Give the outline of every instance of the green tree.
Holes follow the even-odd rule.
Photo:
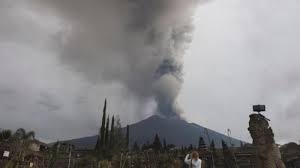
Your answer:
[[[49,155],[48,158],[49,158],[48,163],[48,167],[50,168],[54,168],[55,166],[56,161],[58,160],[59,154],[59,149],[60,143],[58,140],[50,149],[48,155]]]
[[[218,160],[218,158],[215,146],[214,140],[212,140],[210,144],[210,148],[211,160],[211,167],[213,167],[214,168],[217,160]]]
[[[228,146],[223,139],[222,142],[223,153],[224,159],[224,167],[227,168],[237,168],[236,162],[235,158],[233,154],[228,147]]]
[[[109,117],[108,115],[107,119],[105,133],[105,147],[106,149],[109,148]]]
[[[11,136],[10,141],[10,146],[11,150],[14,154],[12,158],[10,159],[14,160],[19,161],[23,158],[25,153],[28,149],[30,142],[34,139],[35,135],[36,134],[32,131],[26,132],[26,130],[22,128],[20,128],[15,131],[15,133]],[[16,166],[18,166],[18,161],[17,164]]]
[[[141,148],[142,151],[147,150],[147,145],[145,144],[143,144]]]
[[[210,148],[212,151],[215,150],[215,144],[213,139],[210,144]]]
[[[198,150],[201,150],[206,149],[206,145],[204,140],[203,137],[200,136],[199,138],[198,145]]]
[[[163,140],[163,147],[164,151],[167,151],[167,144],[165,138]]]
[[[222,142],[222,147],[223,151],[224,151],[228,150],[228,146],[226,142],[224,140],[220,141]]]
[[[126,147],[128,150],[129,146],[129,125],[127,125],[126,130]]]
[[[95,151],[99,151],[97,152],[101,151],[102,147],[103,149],[104,143],[105,129],[106,113],[106,107],[107,103],[106,99],[105,99],[103,111],[102,120],[101,126],[98,134],[97,141],[95,147]]]
[[[12,134],[11,130],[2,130],[0,133],[0,142],[3,141],[7,141],[11,138]]]
[[[99,136],[100,140],[100,143],[99,148],[103,148],[105,144],[105,126],[106,116],[107,100],[105,99],[104,107],[103,110],[102,123],[100,131],[100,138]]]
[[[15,138],[19,140],[33,140],[35,138],[35,134],[34,131],[26,132],[26,130],[22,128],[18,128],[20,129],[17,129],[13,136]]]
[[[161,142],[159,138],[158,134],[156,134],[152,145],[154,150],[156,151],[156,152],[161,150],[162,146]]]
[[[244,147],[244,144],[241,140],[240,143],[240,147]]]
[[[138,152],[140,149],[139,145],[136,143],[138,142],[134,142],[133,149],[134,152]]]
[[[114,138],[115,134],[114,129],[115,129],[114,122],[115,118],[114,120],[114,115],[112,118],[111,128],[110,135],[110,141],[109,146],[112,150],[114,146],[113,147],[114,143]]]
[[[210,150],[212,153],[214,158],[215,157],[217,156],[216,151],[215,144],[213,140],[212,139],[210,146]]]
[[[122,132],[122,127],[119,116],[116,116],[115,121],[116,121],[114,132],[115,132],[114,135],[114,146],[113,144],[115,151],[117,151],[123,149],[126,147],[126,141],[124,137],[123,130]]]

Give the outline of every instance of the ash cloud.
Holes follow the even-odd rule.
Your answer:
[[[60,42],[58,46],[61,61],[73,69],[83,74],[85,78],[94,83],[118,83],[130,92],[141,102],[146,102],[153,99],[157,105],[157,113],[166,117],[175,116],[179,116],[181,110],[177,106],[176,100],[182,85],[182,69],[183,63],[182,58],[188,45],[191,41],[191,34],[193,29],[192,22],[192,18],[195,7],[199,2],[196,0],[127,0],[112,0],[108,1],[102,0],[98,1],[90,0],[85,1],[79,0],[55,0],[51,1],[38,1],[38,6],[64,20],[64,30],[59,34],[60,38]]]

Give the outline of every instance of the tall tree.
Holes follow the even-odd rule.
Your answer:
[[[210,150],[212,153],[215,158],[216,156],[216,150],[214,140],[212,140],[210,146]]]
[[[103,111],[102,122],[100,130],[100,135],[98,135],[98,141],[96,147],[97,145],[98,151],[99,149],[104,147],[104,143],[105,129],[106,113],[107,100],[105,99]]]
[[[156,134],[153,142],[153,149],[156,151],[160,151],[162,147],[161,141],[160,140],[158,134]]]
[[[167,144],[165,138],[163,140],[163,148],[166,152],[167,148]]]
[[[113,148],[114,142],[114,135],[115,137],[114,128],[115,128],[114,123],[114,115],[112,118],[111,128],[110,135],[110,143],[109,144],[110,148]]]
[[[12,136],[12,131],[10,130],[4,130],[0,131],[0,143],[3,141],[8,141]]]
[[[115,149],[124,149],[125,145],[125,139],[124,134],[122,130],[122,127],[119,116],[116,116],[115,119],[114,138],[114,145]]]
[[[226,141],[222,140],[222,146],[223,150],[224,162],[225,168],[237,168],[236,160],[233,154],[228,147],[228,145],[224,142]]]
[[[48,162],[47,164],[49,168],[53,168],[55,167],[55,163],[57,160],[59,156],[58,157],[59,153],[59,149],[60,143],[58,140],[51,148],[50,146],[50,149],[48,153],[49,157],[48,155]]]
[[[139,146],[135,140],[133,147],[133,151],[136,152],[138,152],[140,150]]]
[[[105,133],[105,141],[104,139],[105,143],[105,148],[108,148],[109,146],[109,117],[108,115],[107,119]]]
[[[206,149],[206,145],[204,140],[203,137],[200,136],[199,138],[198,145],[198,150],[201,150]]]
[[[223,140],[222,141],[222,147],[223,151],[229,150],[228,149],[227,143]]]
[[[148,150],[148,146],[145,144],[143,144],[141,148],[142,151],[146,150],[147,148]]]
[[[244,144],[241,140],[240,143],[240,147],[244,147]]]
[[[15,133],[13,135],[14,139],[17,140],[33,140],[35,137],[35,132],[33,131],[25,132],[27,131],[23,128],[18,128],[20,129],[17,129]]]
[[[127,127],[126,131],[127,129],[126,134],[126,147],[128,150],[129,146],[129,125],[127,125]]]
[[[21,160],[24,154],[28,149],[30,142],[34,139],[35,135],[36,134],[32,131],[26,132],[27,131],[23,128],[18,128],[12,136],[12,141],[10,145],[12,152],[13,150],[15,154],[14,156],[16,160]]]
[[[210,144],[210,149],[211,159],[212,163],[211,161],[211,167],[215,168],[213,167],[215,167],[215,163],[217,159],[218,161],[218,158],[215,146],[214,140],[212,140]]]

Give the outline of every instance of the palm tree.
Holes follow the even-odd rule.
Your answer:
[[[22,128],[18,128],[20,129],[17,129],[13,136],[15,136],[13,137],[19,140],[33,140],[35,137],[35,133],[34,131],[26,132],[26,130]]]
[[[12,136],[12,142],[11,146],[13,150],[15,153],[15,159],[18,160],[22,160],[22,159],[27,151],[30,143],[35,137],[35,133],[33,131],[25,132],[27,131],[23,128],[18,128]]]
[[[4,141],[8,141],[8,139],[10,139],[12,135],[12,134],[11,130],[2,130],[0,133],[0,142]]]
[[[48,163],[48,167],[50,168],[54,168],[55,164],[55,163],[59,157],[59,149],[60,143],[58,140],[50,149],[49,153],[47,154],[49,154],[48,159],[49,157]]]

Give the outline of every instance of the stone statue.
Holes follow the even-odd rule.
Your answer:
[[[260,113],[256,114],[256,113],[250,115],[249,127],[248,129],[250,133],[253,140],[253,145],[255,149],[255,168],[285,168],[285,166],[281,159],[281,155],[278,147],[275,143],[274,136],[274,134],[271,127],[269,126],[268,119],[261,114]]]

